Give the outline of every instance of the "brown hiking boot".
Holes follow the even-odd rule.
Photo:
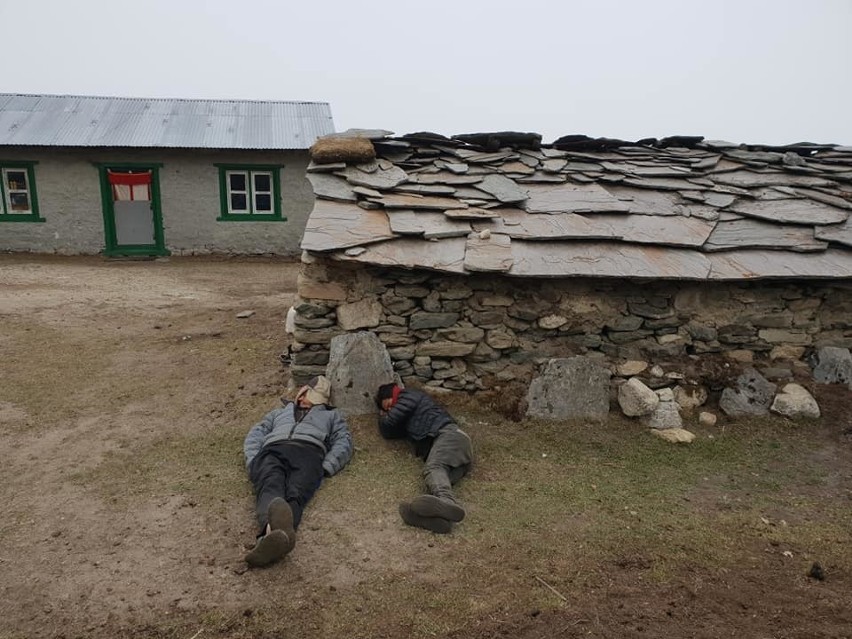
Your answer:
[[[289,552],[290,542],[285,532],[281,530],[275,530],[260,538],[255,546],[245,557],[245,561],[252,567],[262,567],[273,563],[281,559]]]
[[[452,522],[459,522],[463,520],[465,516],[465,511],[459,505],[447,498],[443,498],[428,494],[416,497],[410,504],[412,511],[418,515],[425,517],[437,517],[448,520]]]
[[[269,525],[272,530],[281,530],[285,532],[289,541],[288,553],[294,548],[296,541],[296,535],[294,527],[294,519],[292,510],[289,504],[283,498],[277,497],[270,502],[267,513]]]
[[[451,532],[452,526],[451,522],[445,519],[438,517],[430,517],[422,516],[414,512],[410,503],[402,502],[399,506],[399,512],[402,519],[407,525],[424,529],[440,534],[446,534]]]

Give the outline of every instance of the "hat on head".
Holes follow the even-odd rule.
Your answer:
[[[317,405],[329,403],[331,386],[329,381],[326,377],[321,375],[313,378],[306,383],[307,389],[304,393],[304,397],[312,404]]]

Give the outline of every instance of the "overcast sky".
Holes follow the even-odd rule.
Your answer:
[[[629,139],[682,134],[740,142],[779,144],[799,141],[852,143],[852,0],[596,0],[592,1],[488,0],[357,0],[227,0],[0,0],[4,66],[0,92],[200,98],[224,98],[329,101],[338,131],[351,127],[390,129],[399,134],[426,129],[446,134],[503,130],[537,131],[548,141],[573,133]]]

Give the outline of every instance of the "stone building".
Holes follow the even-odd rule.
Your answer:
[[[329,106],[325,103],[230,100],[187,100],[0,94],[0,250],[71,254],[152,255],[211,253],[265,254],[298,254],[300,240],[315,198],[305,177],[309,148],[318,137],[334,131]]]
[[[567,135],[546,146],[536,134],[498,133],[444,137],[427,132],[394,137],[384,132],[353,132],[372,141],[375,159],[314,162],[307,168],[317,199],[305,230],[291,369],[296,381],[324,370],[331,338],[345,331],[373,330],[387,347],[397,372],[406,381],[454,389],[486,389],[515,379],[528,380],[547,359],[582,354],[613,364],[638,358],[654,363],[714,356],[773,364],[801,365],[808,349],[819,346],[852,347],[852,148],[804,143],[780,147],[738,145],[690,136],[627,142]]]

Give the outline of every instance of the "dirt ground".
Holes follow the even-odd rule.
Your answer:
[[[277,356],[287,347],[282,321],[294,295],[297,265],[285,261],[186,259],[135,261],[0,255],[0,612],[0,637],[408,637],[852,637],[852,552],[852,398],[839,388],[819,391],[830,416],[804,434],[785,425],[770,425],[771,443],[740,430],[727,467],[716,450],[729,426],[700,434],[702,461],[646,438],[632,448],[655,462],[625,453],[623,424],[561,436],[542,426],[495,422],[462,400],[463,421],[483,454],[462,495],[470,504],[469,521],[453,535],[437,538],[399,523],[395,503],[417,489],[417,464],[404,449],[380,442],[369,422],[354,421],[357,463],[325,484],[307,512],[296,550],[285,562],[268,570],[247,571],[241,557],[254,538],[253,503],[242,465],[241,438],[284,393],[288,377]],[[649,473],[685,492],[642,518]],[[565,472],[584,478],[584,486],[546,483]],[[624,490],[624,497],[600,498],[604,481]],[[816,560],[825,569],[824,581],[806,574]],[[714,463],[727,470],[710,475]]]

